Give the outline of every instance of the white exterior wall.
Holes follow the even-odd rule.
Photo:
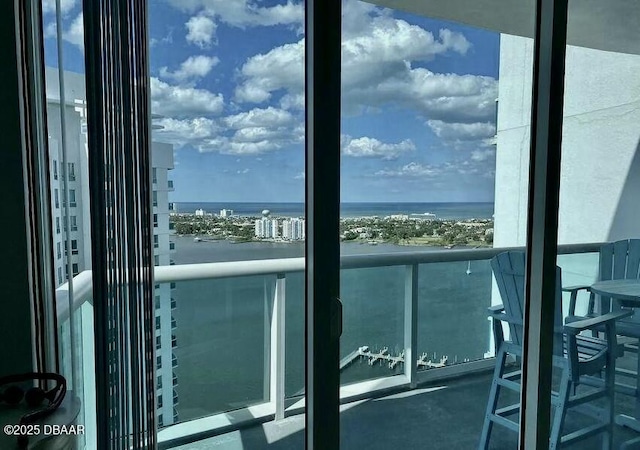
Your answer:
[[[638,150],[640,130],[640,56],[568,46],[567,51],[560,202],[559,243],[600,242],[640,236],[640,209],[637,205],[640,194],[640,156]],[[528,185],[528,160],[530,141],[531,79],[533,59],[533,39],[501,35],[496,170],[495,228],[494,243],[496,247],[525,244]]]

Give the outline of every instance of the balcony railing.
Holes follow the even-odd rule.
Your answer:
[[[170,283],[172,289],[180,282],[251,277],[266,275],[275,276],[269,321],[266,325],[268,337],[265,372],[267,398],[264,403],[221,414],[220,422],[235,424],[239,427],[247,421],[281,419],[285,417],[285,327],[285,313],[287,280],[291,275],[304,273],[305,258],[278,259],[158,266],[154,268],[154,283]],[[419,299],[418,278],[423,264],[462,262],[488,260],[499,253],[508,250],[522,250],[522,248],[488,248],[484,249],[460,249],[445,251],[422,251],[378,254],[346,255],[341,257],[341,270],[393,267],[403,276],[402,284],[404,291],[402,295],[403,309],[402,326],[404,361],[414,361],[418,360],[418,305]],[[404,364],[403,373],[342,386],[340,391],[341,401],[371,397],[377,392],[392,389],[411,389],[425,382],[487,369],[494,364],[488,353],[483,359],[419,371],[416,364]],[[159,431],[159,441],[165,446],[194,434],[204,433],[215,434],[216,427],[211,424],[219,422],[210,416],[168,426]],[[73,308],[91,308],[91,271],[86,271],[73,278]],[[66,283],[58,289],[57,312],[59,323],[69,319],[68,287]],[[559,254],[568,255],[598,252],[601,243],[563,245],[559,247]],[[94,382],[93,359],[89,357],[84,360],[84,383],[89,386]],[[304,412],[305,402],[302,398],[286,408],[286,414]],[[93,333],[91,320],[83,320],[82,333]],[[91,399],[85,399],[86,413],[92,414]],[[177,358],[172,354],[172,367],[178,366]],[[487,320],[485,337],[490,335],[490,325]],[[443,284],[443,280],[433,279],[433,283]],[[84,345],[92,342],[92,338],[84,341]]]

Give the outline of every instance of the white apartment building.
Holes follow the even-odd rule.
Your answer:
[[[220,217],[222,218],[226,218],[231,217],[234,213],[235,212],[231,209],[223,209],[221,210],[220,211]]]
[[[195,211],[195,216],[203,216],[205,215],[205,211],[202,209],[198,209],[196,210]]]
[[[255,236],[261,238],[275,238],[279,237],[279,225],[277,219],[271,219],[267,217],[263,217],[263,218],[255,220]]]
[[[289,219],[283,220],[282,225],[282,235],[283,239],[290,240],[301,240],[305,239],[305,219],[293,218]]]
[[[56,287],[66,284],[69,261],[73,276],[91,267],[90,220],[86,130],[84,123],[86,100],[83,75],[65,71],[66,165],[63,162],[59,85],[57,69],[47,68],[46,72],[48,132],[51,200],[55,281]],[[168,284],[158,284],[155,289],[156,321],[157,386],[158,422],[161,426],[174,423],[177,419],[175,408],[177,401],[175,390],[177,383],[173,370],[177,360],[171,350],[178,344],[173,334],[176,324],[171,312],[176,306],[172,286]],[[168,176],[173,167],[173,145],[152,142],[152,192],[154,265],[172,265],[171,256],[175,251],[175,245],[170,238],[172,231],[169,224],[169,192],[173,191],[173,185]],[[70,258],[67,251],[67,235],[71,253]]]

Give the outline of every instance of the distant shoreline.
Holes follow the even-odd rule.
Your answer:
[[[431,213],[442,219],[467,219],[473,217],[488,219],[492,218],[494,213],[494,202],[341,202],[340,207],[340,218],[383,216],[401,214],[420,214]],[[305,202],[173,202],[177,214],[189,214],[201,209],[208,213],[218,213],[222,210],[233,210],[236,215],[244,217],[252,217],[259,216],[264,209],[270,210],[273,216],[288,217],[303,217],[305,213]]]
[[[493,245],[494,219],[469,217],[463,218],[438,218],[434,213],[412,214],[403,213],[371,216],[341,217],[339,224],[339,237],[341,241],[373,245],[386,243],[398,245],[419,247],[426,246],[452,248],[456,246],[489,247]],[[245,216],[236,214],[228,215],[229,209],[221,216],[198,210],[197,213],[170,214],[170,227],[179,235],[192,236],[195,241],[204,240],[225,240],[233,243],[254,242],[266,242],[287,244],[304,240],[299,238],[305,236],[303,231],[296,235],[286,234],[284,227],[288,217],[272,213],[268,210],[262,211],[262,217],[255,215]],[[258,232],[258,225],[266,228],[265,222],[276,229],[268,233]]]

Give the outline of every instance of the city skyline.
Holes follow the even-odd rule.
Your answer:
[[[176,167],[173,174],[177,186],[172,201],[245,201],[288,202],[304,200],[303,27],[304,8],[301,2],[238,2],[162,0],[150,2],[150,47],[152,107],[162,117],[153,122],[165,128],[155,131],[153,139],[174,144]],[[427,19],[348,0],[344,2],[343,43],[342,196],[344,202],[380,201],[407,202],[493,201],[495,170],[495,102],[497,95],[499,40],[498,34],[441,21]],[[64,32],[65,70],[82,71],[82,34],[80,4],[77,0],[62,1]],[[45,6],[45,24],[47,63],[55,65],[54,14]]]

